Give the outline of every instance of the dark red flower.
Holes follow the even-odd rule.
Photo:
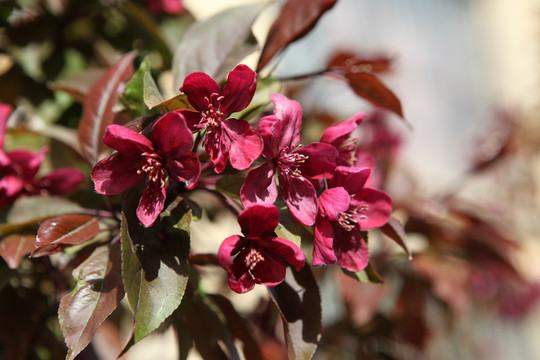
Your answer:
[[[367,246],[361,232],[385,225],[390,217],[392,202],[390,197],[383,192],[372,188],[368,188],[364,186],[370,174],[370,168],[353,168],[338,166],[335,174],[328,184],[329,188],[323,192],[319,198],[319,213],[315,222],[313,262],[314,266],[337,263],[341,267],[351,271],[359,271],[366,267],[369,261]]]
[[[104,143],[116,150],[115,154],[98,162],[92,169],[92,177],[97,192],[103,194],[118,194],[135,186],[145,179],[147,187],[139,202],[137,210],[137,215],[142,224],[146,226],[152,225],[164,207],[167,178],[177,182],[185,182],[186,188],[191,189],[195,187],[200,176],[200,164],[196,155],[191,151],[193,146],[193,137],[182,115],[175,112],[170,112],[161,117],[153,126],[150,140],[141,134],[119,125],[108,125],[103,139]]]
[[[6,124],[12,109],[9,105],[0,104],[0,207],[6,206],[12,203],[18,198],[25,195],[64,195],[76,189],[84,179],[84,174],[80,171],[74,168],[64,168],[58,169],[41,178],[35,178],[48,150],[48,147],[42,148],[40,152],[36,154],[23,149],[18,149],[5,153],[3,149],[6,130]]]
[[[283,199],[293,216],[301,223],[308,226],[313,225],[317,214],[317,197],[315,188],[311,181],[318,180],[331,177],[336,165],[337,150],[329,144],[313,143],[306,146],[299,145],[302,116],[302,110],[298,103],[279,94],[272,94],[271,99],[275,106],[274,115],[264,117],[259,123],[258,130],[264,141],[263,155],[267,162],[261,166],[249,172],[242,187],[240,192],[242,203],[246,206],[257,203],[266,204],[273,204],[278,196],[277,183],[275,178],[276,172]]]
[[[247,170],[256,158],[260,156],[262,149],[262,141],[259,135],[246,121],[229,118],[232,113],[240,111],[246,108],[252,100],[257,85],[257,76],[255,72],[245,65],[240,64],[230,73],[222,91],[217,83],[207,74],[200,72],[196,72],[187,76],[180,90],[186,94],[190,103],[196,110],[178,110],[184,115],[191,130],[195,132],[206,129],[205,149],[209,153],[217,173],[223,172],[229,158],[233,168],[240,170]]]
[[[245,293],[254,288],[255,284],[261,284],[267,286],[276,286],[284,280],[286,272],[286,262],[295,267],[298,271],[304,266],[305,258],[298,246],[292,242],[275,236],[274,231],[278,224],[279,216],[278,209],[272,205],[253,205],[239,213],[238,220],[244,236],[236,235],[231,236],[224,240],[219,249],[218,258],[221,265],[228,273],[228,281],[231,289],[238,293]]]

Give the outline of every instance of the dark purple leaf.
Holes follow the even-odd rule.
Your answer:
[[[370,73],[362,72],[352,73],[354,72],[349,72],[345,74],[345,76],[352,90],[359,96],[365,99],[375,105],[390,110],[403,118],[403,114],[400,101],[392,91],[384,85],[382,81],[375,75]]]
[[[328,63],[327,69],[331,71],[358,72],[385,72],[391,69],[392,63],[391,58],[383,56],[369,57],[357,56],[359,55],[346,51],[344,52],[340,52],[334,55]]]
[[[10,268],[14,269],[18,267],[23,258],[33,250],[34,250],[36,240],[36,236],[32,234],[12,234],[0,240],[0,256],[3,257],[6,262]]]
[[[121,272],[122,267],[120,245],[114,244],[96,248],[91,255],[73,271],[73,276],[78,280],[74,290],[62,298],[59,309],[59,316],[60,326],[66,343],[68,347],[68,353],[66,359],[74,359],[91,341],[98,327],[116,308],[124,296]]]
[[[281,51],[294,41],[299,39],[309,32],[315,26],[319,19],[323,14],[334,6],[337,0],[288,0],[283,7],[279,15],[272,25],[270,29],[257,66],[257,71],[261,70],[277,53]]]
[[[78,136],[81,152],[92,164],[97,163],[100,153],[106,148],[102,140],[106,126],[112,124],[114,116],[113,108],[119,98],[122,94],[123,88],[121,85],[129,80],[134,73],[133,60],[137,54],[136,52],[130,52],[124,56],[116,63],[105,72],[89,90],[84,100],[83,107],[83,113],[78,130]]]
[[[93,238],[99,231],[99,222],[97,218],[92,216],[76,214],[68,214],[47,220],[41,224],[38,230],[37,237],[35,245],[35,249],[32,254],[33,257],[48,255],[55,253],[70,245],[79,244]]]
[[[282,317],[289,358],[292,359],[310,359],[316,351],[321,335],[321,301],[319,289],[309,266],[305,265],[303,269],[299,272],[290,267],[287,268],[287,274],[284,282],[274,287],[268,288],[270,295],[280,311]]]
[[[381,227],[381,231],[392,240],[398,244],[407,254],[410,260],[412,260],[412,255],[405,242],[407,238],[405,231],[402,224],[396,218],[390,217],[389,221],[385,225]]]

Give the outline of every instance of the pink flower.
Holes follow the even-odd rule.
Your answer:
[[[222,91],[217,83],[207,74],[200,72],[193,73],[187,76],[180,90],[186,94],[190,103],[196,110],[178,110],[184,115],[191,130],[196,132],[207,128],[206,135],[205,148],[209,155],[217,173],[222,173],[226,167],[227,159],[230,159],[232,167],[238,170],[245,170],[249,168],[255,159],[260,156],[262,149],[262,141],[259,135],[246,121],[228,118],[233,112],[237,112],[246,108],[252,100],[256,88],[257,74],[245,65],[239,65],[229,73],[227,82]]]
[[[147,0],[147,5],[150,10],[154,13],[158,13],[162,10],[167,13],[171,15],[177,15],[181,13],[185,10],[183,4],[181,0]]]
[[[98,193],[111,195],[123,192],[135,186],[146,179],[146,189],[139,202],[137,209],[137,215],[142,224],[149,227],[153,224],[164,207],[167,178],[177,182],[185,182],[187,190],[195,187],[200,177],[200,164],[196,155],[191,151],[194,143],[191,131],[187,127],[185,120],[181,114],[174,112],[170,112],[161,117],[153,126],[150,140],[143,135],[124,127],[117,125],[108,125],[103,141],[118,152],[100,161],[93,167],[91,175]]]
[[[329,188],[323,192],[319,198],[319,213],[315,222],[314,239],[313,265],[332,264],[337,262],[339,266],[351,271],[359,271],[367,266],[369,259],[367,246],[361,232],[384,225],[389,219],[392,206],[391,198],[384,192],[364,186],[370,174],[370,168],[352,168],[337,166],[335,175],[328,183]]]
[[[298,271],[304,266],[305,258],[299,247],[292,242],[275,236],[274,231],[278,224],[279,216],[278,209],[272,205],[253,205],[239,213],[238,220],[244,236],[234,235],[225,239],[218,250],[218,258],[221,265],[228,273],[228,281],[231,289],[238,293],[245,293],[254,288],[255,284],[261,284],[267,286],[276,286],[284,280],[286,272],[286,262],[295,267]]]
[[[22,149],[18,149],[5,153],[3,149],[6,130],[6,124],[12,109],[10,105],[0,104],[0,177],[0,208],[11,204],[18,198],[25,195],[64,195],[76,189],[84,179],[84,174],[80,171],[73,168],[64,168],[58,169],[41,178],[35,178],[48,150],[45,146],[38,154]]]
[[[313,225],[317,214],[317,196],[312,181],[331,177],[335,168],[335,161],[338,154],[336,149],[329,144],[313,143],[303,147],[299,145],[302,116],[302,110],[298,103],[279,94],[272,94],[271,99],[275,106],[274,115],[265,117],[260,121],[258,129],[264,141],[263,155],[268,162],[248,173],[240,192],[241,199],[244,206],[257,203],[264,204],[273,204],[278,196],[278,191],[275,176],[277,174],[283,199],[289,210],[298,221],[307,226]]]

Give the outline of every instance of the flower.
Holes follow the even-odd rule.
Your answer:
[[[369,261],[367,246],[361,232],[385,225],[390,217],[392,202],[390,197],[382,191],[364,186],[371,172],[370,168],[353,168],[338,166],[335,174],[328,184],[329,188],[322,193],[319,198],[319,210],[314,229],[314,240],[313,265],[332,264],[337,262],[339,266],[351,271],[359,271],[366,267]]]
[[[357,137],[352,137],[351,133],[358,127],[364,116],[363,112],[326,129],[321,136],[321,142],[330,144],[337,148],[339,152],[338,160],[336,161],[337,165],[348,166],[354,166],[356,161],[356,155],[359,145]]]
[[[254,288],[255,284],[261,284],[267,286],[276,286],[284,280],[286,272],[286,263],[292,264],[298,272],[304,266],[305,258],[298,246],[292,242],[275,236],[274,231],[278,224],[279,216],[278,209],[273,205],[260,205],[256,204],[245,209],[239,214],[238,219],[244,236],[234,235],[225,239],[218,250],[218,258],[221,265],[228,273],[228,281],[231,289],[238,293],[245,293]]]
[[[275,106],[274,115],[264,117],[259,123],[258,130],[264,141],[263,155],[267,162],[261,166],[249,172],[246,177],[240,193],[242,203],[246,206],[256,203],[269,204],[274,203],[278,195],[277,184],[275,177],[277,173],[283,200],[292,214],[298,221],[307,226],[313,225],[317,214],[317,199],[316,190],[311,181],[318,180],[331,177],[335,168],[335,163],[338,153],[332,145],[320,143],[313,143],[306,146],[299,145],[302,116],[302,110],[298,103],[279,94],[272,94],[271,99]]]
[[[73,168],[64,168],[58,169],[45,176],[40,178],[35,178],[48,151],[48,147],[43,147],[39,153],[35,154],[29,151],[22,149],[16,149],[6,153],[3,149],[6,131],[6,127],[7,121],[12,110],[11,106],[4,104],[0,104],[0,173],[2,177],[0,180],[0,208],[11,204],[18,198],[25,195],[64,195],[74,190],[83,182],[85,177],[83,173],[77,169]]]
[[[240,64],[229,73],[227,81],[222,91],[217,83],[207,74],[200,72],[196,72],[187,76],[180,90],[186,94],[190,103],[197,111],[186,109],[177,111],[184,115],[191,130],[195,132],[207,128],[205,144],[205,148],[209,155],[217,173],[222,173],[229,158],[233,168],[240,170],[247,170],[256,158],[260,156],[262,149],[262,141],[259,135],[246,121],[228,118],[233,112],[237,112],[246,108],[252,100],[257,85],[257,74],[245,65]]]
[[[192,134],[188,128],[182,115],[175,112],[169,112],[159,119],[153,126],[150,140],[143,135],[125,127],[113,124],[108,126],[103,139],[104,143],[116,150],[115,154],[100,161],[94,166],[91,173],[97,193],[112,195],[123,192],[139,184],[142,180],[146,179],[146,189],[139,202],[137,209],[137,215],[142,224],[149,227],[153,224],[164,207],[166,193],[165,189],[168,177],[177,182],[185,182],[187,190],[195,187],[200,177],[200,164],[196,155],[191,151],[194,144]]]
[[[158,13],[162,10],[167,13],[171,15],[177,15],[185,11],[185,9],[182,0],[147,0],[146,3],[151,12]]]

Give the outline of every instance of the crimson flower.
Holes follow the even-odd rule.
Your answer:
[[[180,90],[186,94],[190,103],[196,110],[179,110],[185,117],[191,130],[195,132],[207,129],[206,133],[205,148],[209,155],[217,173],[223,173],[229,158],[232,167],[238,170],[245,170],[249,168],[255,159],[260,156],[262,149],[262,141],[259,135],[246,121],[228,118],[232,113],[240,111],[246,108],[252,100],[256,88],[257,74],[247,66],[241,64],[229,73],[227,81],[222,91],[217,83],[207,74],[200,72],[196,72],[187,76]]]
[[[234,235],[225,239],[218,250],[218,258],[221,265],[228,273],[228,281],[231,289],[238,293],[245,293],[254,288],[255,284],[261,284],[267,286],[276,286],[284,280],[286,272],[286,263],[292,264],[298,272],[304,266],[305,258],[298,246],[292,242],[275,236],[274,231],[278,224],[279,216],[278,209],[273,205],[255,205],[245,208],[239,215],[238,220],[244,236]]]
[[[74,168],[64,168],[58,169],[43,177],[37,178],[36,176],[43,161],[48,151],[48,147],[42,148],[40,152],[36,154],[23,149],[18,149],[5,153],[3,149],[6,130],[6,124],[12,109],[10,105],[0,104],[0,207],[6,206],[12,203],[21,196],[28,195],[63,195],[74,190],[83,182],[85,177],[82,172]]]
[[[166,185],[168,177],[177,182],[185,182],[187,190],[195,187],[200,176],[200,163],[197,156],[191,151],[194,144],[192,134],[188,128],[182,114],[171,112],[161,117],[153,126],[150,140],[143,135],[125,127],[113,124],[108,126],[103,139],[104,143],[117,151],[115,154],[98,162],[93,168],[91,173],[97,193],[111,195],[123,192],[135,186],[146,178],[146,189],[139,202],[137,209],[138,219],[146,226],[151,226],[163,209],[166,196]]]
[[[319,213],[315,222],[314,239],[313,265],[332,264],[337,262],[339,266],[351,271],[359,271],[365,268],[369,261],[367,245],[361,232],[384,225],[389,219],[392,206],[391,198],[385,193],[376,189],[370,188],[364,186],[371,172],[370,168],[353,168],[338,166],[334,176],[329,180],[328,187],[319,197]]]
[[[161,10],[171,15],[177,15],[181,13],[185,10],[182,0],[146,0],[147,6],[153,13],[159,13]]]
[[[249,172],[246,177],[240,192],[241,199],[244,206],[257,203],[266,204],[273,204],[278,196],[277,182],[275,177],[276,173],[278,178],[283,200],[294,217],[301,223],[308,226],[313,225],[317,214],[317,199],[316,190],[311,181],[313,181],[331,177],[335,168],[335,162],[338,154],[336,149],[330,144],[314,143],[304,146],[299,145],[302,116],[302,110],[298,103],[279,94],[272,94],[271,99],[275,106],[274,115],[263,117],[258,126],[258,130],[264,141],[263,155],[267,162],[261,166]]]

